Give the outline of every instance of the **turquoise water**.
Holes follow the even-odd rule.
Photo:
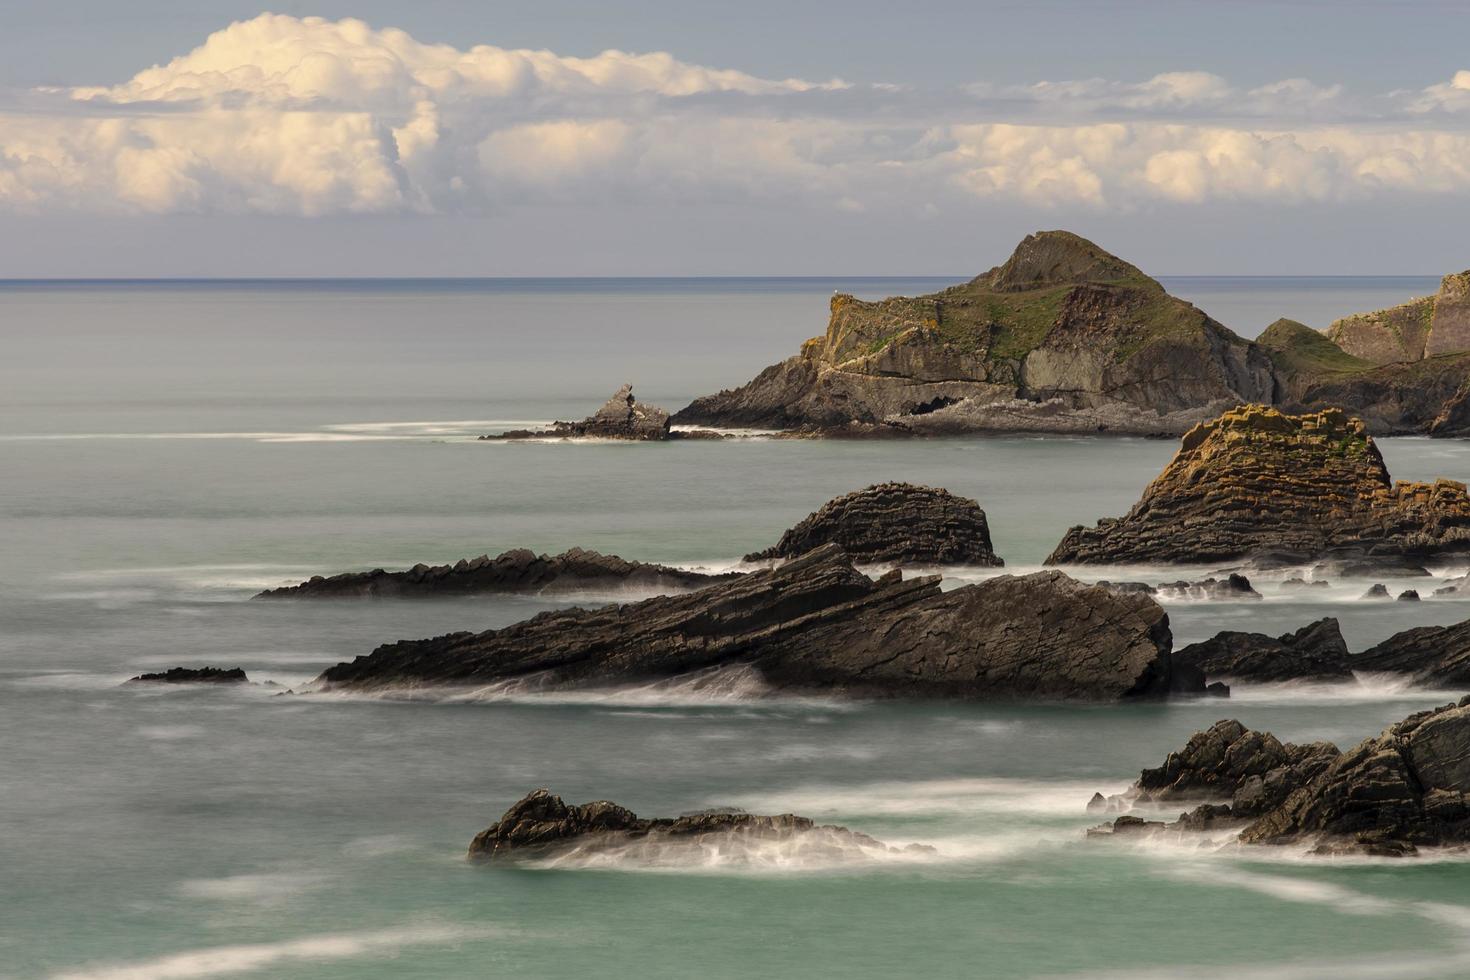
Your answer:
[[[1463,976],[1470,967],[1470,867],[1455,857],[1412,862],[1307,860],[1294,853],[1160,845],[1106,846],[1083,839],[1090,793],[1117,790],[1199,728],[1227,715],[1290,739],[1351,742],[1448,695],[1364,683],[1325,689],[1238,689],[1231,702],[1087,708],[767,701],[740,687],[701,696],[674,688],[573,697],[415,703],[290,695],[272,689],[139,691],[118,684],[141,669],[217,663],[290,686],[386,640],[507,624],[549,606],[533,597],[414,603],[246,603],[256,589],[326,571],[579,545],[645,559],[724,568],[833,495],[885,478],[937,484],[980,499],[1011,570],[1034,568],[1070,524],[1124,511],[1173,452],[1167,441],[993,437],[922,443],[743,442],[652,445],[482,444],[471,437],[496,426],[582,415],[625,379],[666,406],[743,379],[822,328],[833,288],[873,295],[934,289],[928,281],[793,283],[0,285],[0,545],[0,975],[26,977],[714,976]],[[725,803],[840,822],[893,843],[931,843],[932,857],[821,856],[782,846],[751,853],[669,853],[655,870],[633,861],[515,870],[469,867],[462,858],[471,837],[526,791],[544,785],[575,800],[609,797],[650,815]],[[1283,631],[1325,614],[1339,615],[1354,649],[1411,625],[1470,618],[1470,603],[1358,604],[1362,581],[1301,597],[1263,580],[1264,603],[1170,605],[1175,637],[1195,640],[1224,627]],[[1269,306],[1312,322],[1433,290],[1433,280],[1194,280],[1169,286],[1232,325]],[[1409,439],[1382,442],[1396,476],[1470,478],[1470,445]],[[951,570],[954,585],[983,573]]]

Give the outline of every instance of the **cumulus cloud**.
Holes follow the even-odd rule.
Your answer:
[[[918,213],[943,202],[1015,200],[1044,205],[1129,207],[1152,201],[1192,204],[1217,200],[1332,201],[1388,194],[1470,195],[1470,70],[1420,90],[1366,99],[1300,78],[1244,89],[1213,73],[1175,70],[1138,82],[1092,79],[926,93],[901,84],[775,79],[681,61],[670,54],[609,51],[584,59],[540,51],[421,43],[403,31],[341,21],[267,14],[217,31],[196,49],[115,85],[32,92],[29,112],[0,112],[0,208],[289,214],[440,213],[569,201],[779,201],[849,212],[887,205]]]

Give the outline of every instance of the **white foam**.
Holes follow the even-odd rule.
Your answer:
[[[178,890],[187,897],[224,902],[246,902],[264,905],[277,905],[291,897],[325,887],[329,882],[328,876],[318,874],[291,873],[261,873],[237,875],[219,878],[190,880],[180,883]]]
[[[1413,701],[1439,705],[1458,696],[1454,691],[1417,686],[1405,675],[1356,672],[1353,680],[1337,682],[1293,681],[1274,683],[1233,683],[1229,702],[1248,705],[1353,704],[1387,701]],[[1221,703],[1203,699],[1179,704],[1210,707],[1212,711],[1218,710]]]
[[[91,966],[55,974],[53,980],[190,980],[194,978],[233,975],[271,969],[284,971],[290,964],[341,960],[388,953],[414,945],[445,945],[488,938],[498,931],[489,927],[447,926],[423,926],[411,928],[381,929],[368,932],[328,934],[280,942],[211,947],[175,953],[154,959],[129,963]]]
[[[1095,781],[1045,781],[994,777],[919,781],[898,781],[836,787],[808,787],[735,799],[736,804],[756,812],[793,812],[821,818],[857,815],[890,816],[958,814],[962,815],[1001,814],[1010,816],[1022,814],[1077,818],[1085,815],[1085,807],[1094,792],[1119,793],[1126,788],[1123,784],[1101,785]]]

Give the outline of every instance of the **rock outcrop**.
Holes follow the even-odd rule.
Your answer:
[[[361,598],[436,597],[494,593],[547,593],[618,588],[655,592],[684,591],[735,578],[738,573],[706,574],[667,566],[631,561],[578,548],[554,556],[538,555],[527,549],[510,550],[492,558],[485,555],[451,564],[432,566],[420,564],[406,570],[389,572],[382,569],[313,577],[301,584],[262,591],[254,598]]]
[[[1163,583],[1155,586],[1142,582],[1122,582],[1098,581],[1096,585],[1117,591],[1139,593],[1173,601],[1227,601],[1262,598],[1244,575],[1232,573],[1224,578],[1211,577],[1196,581],[1183,580]]]
[[[503,629],[392,643],[322,673],[317,689],[409,690],[426,687],[503,685],[520,690],[601,687],[690,676],[715,668],[736,667],[754,672],[771,691],[878,697],[1108,701],[1165,695],[1172,690],[1201,692],[1201,678],[1173,673],[1167,615],[1152,599],[1084,585],[1057,571],[1001,577],[943,592],[937,575],[904,580],[896,570],[874,580],[860,573],[839,547],[827,544],[778,566],[692,593],[594,609],[550,611]]]
[[[631,385],[625,384],[594,414],[578,422],[555,422],[548,430],[514,430],[496,435],[487,435],[480,438],[510,440],[544,438],[584,439],[606,439],[640,441],[658,441],[670,438],[670,416],[667,410],[635,401]]]
[[[199,668],[173,667],[164,672],[146,673],[131,678],[127,683],[159,683],[176,684],[191,683],[226,684],[247,683],[248,679],[245,671],[241,668],[220,668],[207,666]]]
[[[1442,355],[1470,350],[1470,271],[1444,276],[1439,290],[1434,296],[1417,299],[1393,308],[1351,316],[1335,321],[1326,332],[1326,337],[1350,355],[1378,365],[1422,360]]]
[[[1335,410],[1294,417],[1261,405],[1238,407],[1187,432],[1176,455],[1126,516],[1070,529],[1047,560],[1051,564],[1150,563],[1214,563],[1269,555],[1273,563],[1327,560],[1338,570],[1392,565],[1470,550],[1470,501],[1464,484],[1446,480],[1429,483],[1392,482],[1378,450],[1361,422]]]
[[[993,551],[985,513],[976,501],[943,490],[904,483],[883,483],[835,498],[785,532],[775,546],[745,556],[745,561],[791,558],[831,542],[839,545],[855,562],[1000,567],[1004,563]]]
[[[1109,431],[1172,435],[1236,402],[1270,400],[1275,385],[1267,354],[1161,287],[1133,266],[1072,233],[1051,230],[1026,237],[1006,263],[968,282],[927,296],[866,302],[847,295],[833,296],[826,335],[807,341],[797,356],[770,367],[742,387],[696,400],[674,416],[675,423],[784,429],[840,430],[854,423],[921,435],[984,430]]]
[[[1236,721],[1224,721],[1192,737],[1184,749],[1170,755],[1160,769],[1145,770],[1131,791],[1111,799],[1095,796],[1089,810],[1125,809],[1139,802],[1159,803],[1198,798],[1229,800],[1228,804],[1204,804],[1168,825],[1127,815],[1093,834],[1202,830],[1245,824],[1238,837],[1244,844],[1312,844],[1322,855],[1353,851],[1386,856],[1412,855],[1419,846],[1465,846],[1470,839],[1470,697],[1461,702],[1414,714],[1344,753],[1324,742],[1306,746],[1284,745],[1269,734],[1252,732]]]
[[[1470,686],[1470,620],[1449,626],[1424,626],[1402,631],[1352,658],[1352,664],[1355,670],[1399,674],[1421,686],[1464,689]]]
[[[1298,680],[1348,680],[1353,676],[1348,649],[1336,619],[1328,617],[1279,637],[1247,632],[1223,631],[1208,640],[1186,646],[1174,652],[1175,667],[1185,666],[1199,670],[1210,680],[1225,678],[1238,681],[1271,682]]]
[[[845,851],[859,850],[889,853],[898,851],[871,837],[834,825],[818,825],[809,818],[788,814],[765,816],[727,810],[700,811],[675,818],[642,818],[620,805],[606,800],[571,806],[545,789],[537,789],[511,806],[497,822],[473,838],[468,855],[471,860],[504,860],[557,857],[572,852],[605,851],[637,844],[653,859],[662,845],[718,846],[724,848],[745,844],[801,839],[805,848],[829,848]],[[906,849],[931,850],[918,844]]]

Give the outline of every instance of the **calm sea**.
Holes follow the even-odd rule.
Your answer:
[[[535,597],[392,603],[248,603],[253,591],[318,573],[578,545],[649,560],[725,568],[833,495],[888,478],[940,485],[981,500],[1010,571],[1035,568],[1069,525],[1123,512],[1174,450],[1163,440],[999,437],[904,443],[743,442],[630,445],[479,444],[481,431],[586,414],[623,382],[667,408],[745,380],[825,328],[827,296],[927,292],[952,279],[833,279],[98,283],[0,283],[0,913],[0,976],[611,977],[1464,976],[1470,969],[1470,869],[1459,857],[1407,862],[1307,860],[1292,852],[1087,843],[1085,803],[1094,790],[1115,791],[1217,717],[1233,716],[1290,740],[1353,742],[1448,696],[1366,683],[1319,690],[1240,689],[1230,702],[1091,708],[768,701],[746,692],[627,691],[594,696],[419,703],[278,694],[279,688],[142,690],[118,686],[133,673],[175,665],[222,664],[291,687],[386,640],[505,625],[551,606]],[[462,858],[470,838],[525,792],[542,785],[577,801],[607,797],[654,816],[716,804],[802,813],[895,841],[933,844],[934,857],[844,861],[791,849],[685,855],[656,871],[623,864],[519,870],[472,868]],[[1357,604],[1367,582],[1339,582],[1305,597],[1263,580],[1264,603],[1171,605],[1175,636],[1186,642],[1228,627],[1281,632],[1335,614],[1355,650],[1409,625],[1470,619],[1470,603]],[[1176,279],[1164,283],[1248,337],[1281,315],[1314,324],[1433,292],[1437,279]],[[1395,476],[1470,478],[1470,445],[1403,438],[1382,443]]]

